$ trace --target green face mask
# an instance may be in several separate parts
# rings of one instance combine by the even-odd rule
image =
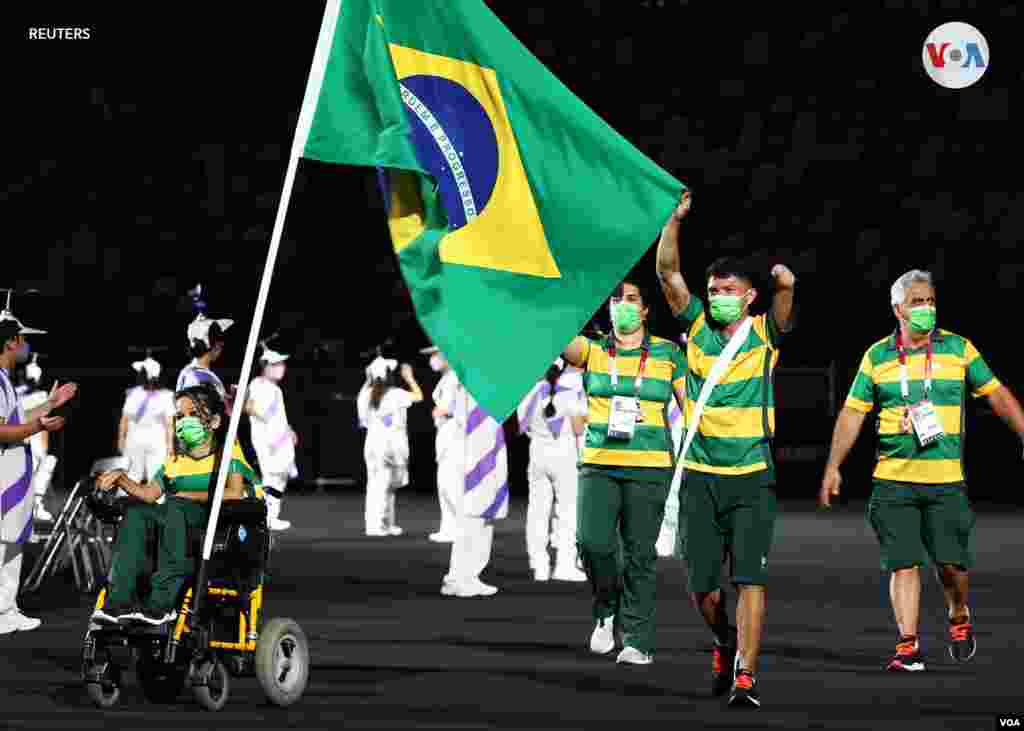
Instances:
[[[210,436],[210,432],[198,417],[192,416],[186,416],[177,420],[175,427],[176,435],[186,449],[191,450],[195,449],[205,443]]]
[[[739,320],[742,315],[743,299],[742,295],[712,295],[709,297],[710,307],[710,314],[714,320],[725,325],[728,325]]]
[[[924,305],[909,309],[909,319],[911,328],[916,332],[923,333],[929,332],[934,328],[936,319],[936,308],[934,306]]]
[[[627,302],[613,302],[610,307],[612,320],[615,329],[624,334],[630,334],[637,331],[642,324],[639,306],[635,303]]]

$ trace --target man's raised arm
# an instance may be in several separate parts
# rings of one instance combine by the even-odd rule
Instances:
[[[678,317],[689,305],[691,295],[681,273],[679,250],[679,230],[681,221],[688,213],[691,203],[691,195],[688,190],[682,196],[679,204],[663,227],[657,246],[656,271],[663,292],[674,316]]]

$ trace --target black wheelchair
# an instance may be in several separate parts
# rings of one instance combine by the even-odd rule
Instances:
[[[82,648],[82,677],[91,701],[100,708],[109,708],[119,703],[123,668],[134,657],[137,678],[145,697],[151,702],[168,703],[175,701],[187,685],[198,703],[207,710],[218,711],[228,702],[232,677],[255,675],[270,704],[287,707],[300,699],[306,689],[310,666],[309,644],[300,626],[292,619],[263,617],[264,586],[271,545],[264,500],[258,498],[223,502],[201,597],[197,597],[201,554],[206,528],[189,531],[189,554],[196,559],[197,570],[181,590],[176,621],[160,626],[132,623],[109,626],[90,621]],[[86,505],[103,524],[116,525],[131,506],[131,498],[118,498],[95,487],[94,478],[86,493]],[[147,577],[156,570],[157,528],[147,533]],[[97,597],[96,608],[102,608],[107,595],[104,587]],[[144,596],[148,587],[143,577],[138,591]]]

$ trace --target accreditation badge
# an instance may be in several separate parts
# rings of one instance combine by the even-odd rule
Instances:
[[[640,407],[638,399],[620,396],[612,397],[607,433],[609,438],[623,440],[631,440],[634,434],[636,425],[640,418]]]
[[[944,436],[944,431],[931,401],[922,401],[909,408],[909,417],[918,441],[921,447],[925,447],[939,440]]]

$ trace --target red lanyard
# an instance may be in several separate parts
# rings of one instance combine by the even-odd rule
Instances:
[[[649,354],[650,346],[649,336],[645,336],[644,340],[641,346],[642,350],[638,369],[638,373],[634,381],[634,398],[639,398],[639,394],[642,386],[645,368]],[[616,354],[617,350],[614,339],[614,335],[610,336],[609,351],[610,361],[609,368],[611,381],[613,390],[617,390],[618,380],[618,375],[616,361]]]
[[[899,358],[900,368],[900,376],[901,394],[905,402],[909,402],[909,380],[907,363],[908,359],[906,351],[903,346],[900,332],[897,331],[895,338]],[[932,382],[932,369],[933,353],[931,336],[929,336],[926,351],[925,377],[924,384],[924,399],[928,400],[930,393]]]

